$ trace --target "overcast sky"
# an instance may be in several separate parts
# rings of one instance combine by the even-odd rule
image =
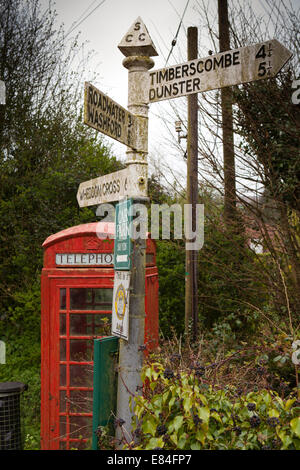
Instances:
[[[197,26],[202,57],[208,55],[208,51],[212,46],[204,35],[205,18],[201,18],[195,6],[198,2],[194,0],[90,0],[84,2],[80,0],[55,0],[54,4],[58,15],[57,20],[59,24],[63,23],[66,33],[70,32],[69,37],[74,37],[76,33],[80,32],[80,42],[88,41],[88,48],[94,50],[96,55],[89,67],[100,75],[98,83],[92,83],[122,106],[127,108],[127,83],[128,71],[123,67],[122,62],[124,57],[118,48],[119,43],[135,21],[137,17],[141,17],[148,30],[159,55],[153,58],[155,62],[154,69],[164,67],[171,48],[171,43],[177,32],[183,13],[184,15],[177,42],[167,64],[172,65],[186,61],[186,31],[189,26]],[[168,159],[170,165],[184,175],[186,166],[183,153],[175,151],[175,155],[170,154],[168,145],[164,146],[165,138],[165,131],[157,115],[163,113],[167,102],[150,104],[149,121],[149,154],[159,159]],[[125,159],[126,147],[107,137],[112,144],[116,155],[120,158]],[[217,0],[206,0],[213,14],[210,20],[217,27]],[[252,0],[253,4],[259,13],[263,13],[263,9],[267,7],[266,0]],[[84,80],[92,81],[87,70],[84,74]],[[293,5],[300,5],[300,0],[292,0]],[[49,0],[41,0],[42,5],[47,5]],[[178,98],[172,101],[185,100],[187,98]],[[229,0],[233,7],[236,0]],[[177,135],[174,128],[174,138],[177,139]],[[177,118],[174,114],[174,123]]]
[[[100,74],[102,91],[109,94],[113,98],[119,101],[122,106],[127,106],[127,70],[121,65],[124,57],[118,48],[118,44],[134,22],[137,17],[141,17],[147,28],[159,54],[155,59],[155,69],[165,65],[163,54],[167,56],[171,47],[171,43],[177,31],[181,17],[187,4],[187,0],[88,0],[84,2],[80,0],[56,0],[55,4],[58,15],[58,21],[64,23],[66,33],[77,24],[82,14],[86,11],[83,18],[92,12],[84,21],[75,28],[73,33],[80,31],[80,40],[89,42],[89,47],[97,52],[97,70]],[[198,24],[193,6],[194,0],[189,0],[179,38],[179,43],[185,36],[184,27]],[[168,65],[172,65],[171,58]]]
[[[195,13],[194,0],[136,0],[88,0],[84,2],[80,0],[55,0],[54,4],[58,15],[57,20],[59,24],[64,23],[64,28],[67,33],[74,28],[68,37],[72,37],[80,31],[80,42],[88,41],[88,48],[94,50],[96,54],[90,68],[100,74],[99,83],[92,83],[121,105],[127,108],[127,101],[128,71],[121,65],[124,57],[117,46],[139,15],[147,28],[159,55],[153,58],[155,62],[154,68],[160,68],[164,66],[171,49],[171,43],[177,32],[183,13],[185,13],[178,37],[177,44],[173,50],[175,55],[169,57],[168,66],[177,63],[178,52],[183,50],[183,61],[186,61],[186,29],[190,26],[199,26],[199,18]],[[160,147],[161,131],[161,124],[156,117],[160,104],[151,104],[149,118],[149,152],[155,153],[155,148]],[[126,147],[110,139],[117,155],[125,158]],[[180,154],[177,162],[185,170],[185,162]],[[88,71],[84,76],[84,80],[91,81]],[[48,5],[48,0],[41,0],[42,5]],[[83,22],[79,24],[90,12],[91,14]],[[174,129],[174,138],[178,138]],[[174,123],[176,119],[174,115]]]

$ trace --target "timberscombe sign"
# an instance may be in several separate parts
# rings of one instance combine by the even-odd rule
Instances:
[[[266,78],[274,77],[288,60],[291,58],[292,54],[280,43],[274,39],[266,42],[228,51],[204,58],[197,59],[181,64],[170,67],[152,71],[149,71],[149,103],[206,91],[240,84]]]
[[[135,149],[136,117],[127,110],[118,104],[91,84],[85,81],[84,108],[84,123],[91,127],[120,142],[134,149]]]

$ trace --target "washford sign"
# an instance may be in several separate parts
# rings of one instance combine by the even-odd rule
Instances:
[[[89,126],[106,135],[132,148],[135,148],[136,134],[136,117],[131,113],[95,87],[91,84],[85,81],[84,106],[84,123]]]

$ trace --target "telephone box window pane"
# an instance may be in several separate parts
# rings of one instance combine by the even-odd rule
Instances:
[[[113,289],[111,288],[106,288],[102,289],[98,288],[99,289],[93,289],[94,293],[94,301],[96,306],[98,305],[102,307],[101,310],[111,310],[112,306],[112,301]]]
[[[89,322],[88,315],[84,314],[74,314],[70,315],[70,334],[71,336],[76,335],[87,335],[88,326]]]
[[[62,390],[61,392],[60,390],[60,412],[65,412],[66,410],[66,406],[67,400],[66,395],[66,391]]]
[[[66,335],[66,314],[60,314],[60,335]]]
[[[66,386],[66,366],[64,365],[60,365],[60,386]]]
[[[61,288],[60,291],[60,309],[61,309],[65,310],[66,308],[66,288]]]
[[[96,336],[94,335],[103,336],[109,336],[111,333],[111,314],[70,314],[70,335],[73,336]]]
[[[76,340],[72,339],[70,341],[70,361],[83,362],[89,361],[93,361],[93,340],[88,340],[80,339]]]
[[[112,300],[113,288],[70,288],[70,310],[111,310],[112,306]]]
[[[92,420],[90,417],[78,416],[70,416],[70,437],[73,439],[82,439],[86,438],[87,439],[92,437]]]
[[[73,413],[91,413],[93,408],[93,391],[87,390],[71,390],[70,393],[70,412]]]
[[[65,416],[61,416],[60,418],[59,429],[60,438],[65,438],[67,434],[66,418]]]
[[[154,265],[154,255],[152,253],[148,253],[147,255],[146,253],[146,264],[149,265]]]
[[[60,343],[60,361],[66,361],[66,340],[62,340],[61,338]]]
[[[71,364],[70,367],[70,386],[73,387],[93,387],[93,365],[91,364],[83,365]]]

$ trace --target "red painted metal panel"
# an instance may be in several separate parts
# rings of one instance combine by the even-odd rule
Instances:
[[[75,413],[71,398],[81,393],[88,397],[92,392],[92,384],[89,380],[82,384],[73,384],[72,382],[84,368],[92,367],[93,363],[85,358],[74,361],[73,350],[83,353],[88,346],[88,340],[96,337],[79,329],[74,336],[73,330],[78,323],[78,315],[80,315],[80,328],[86,323],[93,331],[102,314],[111,315],[111,309],[95,310],[71,308],[70,301],[70,290],[75,289],[112,289],[114,276],[113,266],[56,266],[56,253],[113,253],[114,240],[106,237],[114,234],[114,224],[91,223],[69,228],[51,236],[44,243],[44,267],[42,272],[41,287],[42,308],[41,317],[41,445],[41,449],[84,448],[87,442],[85,433],[86,423],[91,423],[92,413],[92,401],[82,413],[78,408]],[[148,238],[146,254],[147,258],[146,274],[145,319],[145,343],[149,351],[158,344],[158,272],[157,272],[154,241]],[[60,289],[65,289],[61,292],[66,295],[66,304],[60,309]],[[79,429],[74,426],[83,424]],[[80,436],[78,429],[84,433]],[[102,232],[102,238],[98,235]]]

